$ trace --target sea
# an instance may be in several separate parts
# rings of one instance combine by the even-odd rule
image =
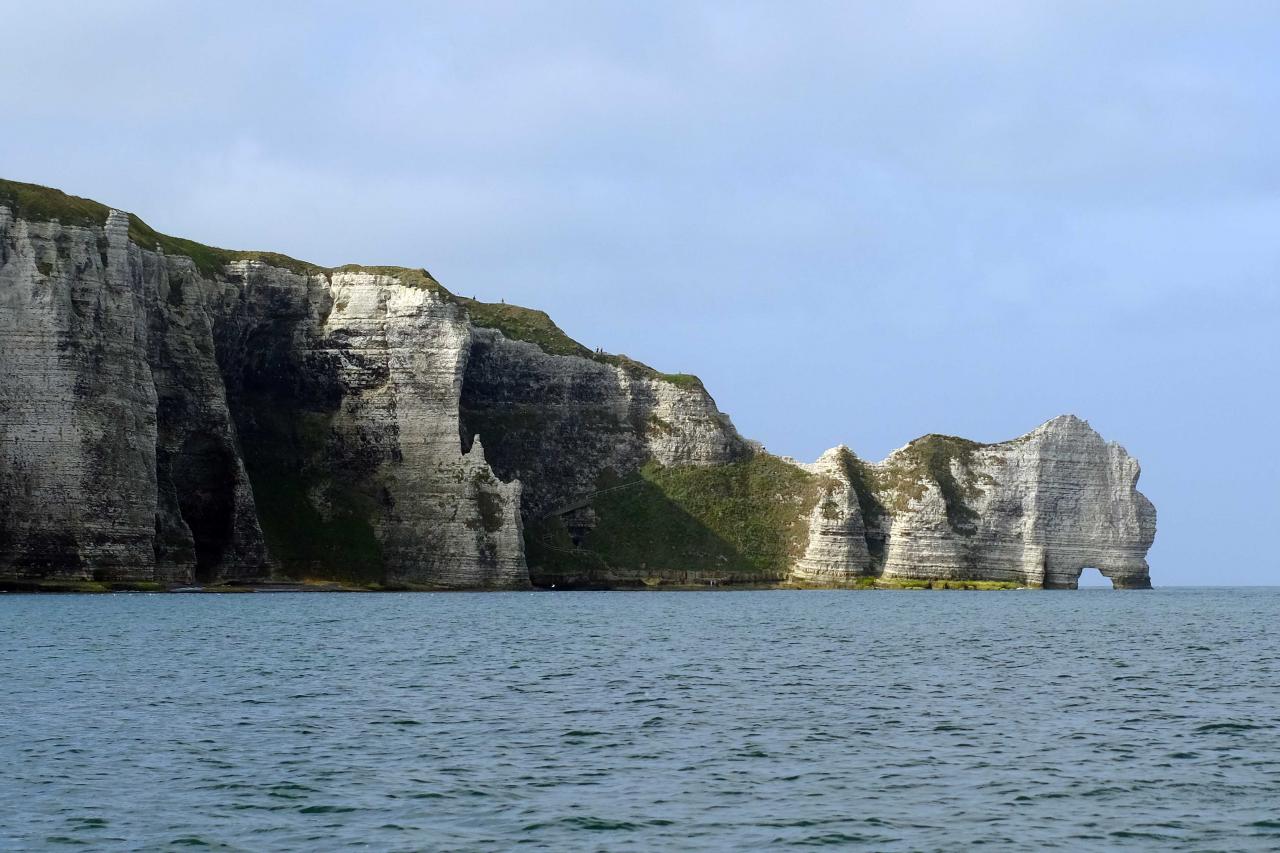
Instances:
[[[1171,588],[1148,591],[809,591],[0,595],[0,850],[167,850],[763,850],[820,847],[875,850],[1280,850],[1280,588]]]

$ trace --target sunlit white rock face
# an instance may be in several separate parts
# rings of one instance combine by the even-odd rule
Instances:
[[[838,483],[812,514],[808,552],[793,571],[800,580],[848,582],[870,575],[892,579],[1008,581],[1032,586],[1075,587],[1082,569],[1095,566],[1119,588],[1145,588],[1151,586],[1146,555],[1155,535],[1155,508],[1136,488],[1140,466],[1117,444],[1107,442],[1083,420],[1069,415],[1056,418],[1021,438],[987,446],[939,435],[927,437],[900,449],[878,464],[861,463],[842,447],[829,452],[812,468]],[[866,485],[862,503],[876,507],[878,517],[868,524],[862,517],[856,488],[849,487],[849,471],[861,471]],[[856,547],[860,527],[871,549]]]
[[[339,388],[341,398],[330,424],[331,436],[319,462],[330,465],[340,460],[368,485],[369,503],[377,507],[373,521],[390,580],[459,587],[527,585],[520,521],[520,483],[504,483],[493,476],[478,441],[463,455],[459,445],[458,403],[473,332],[465,311],[428,289],[405,286],[393,276],[338,271],[327,281],[325,311],[300,341],[307,350],[301,360],[311,371],[329,375]]]

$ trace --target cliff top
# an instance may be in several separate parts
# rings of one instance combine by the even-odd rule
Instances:
[[[10,207],[16,217],[34,220],[56,220],[65,225],[103,227],[112,208],[96,201],[66,194],[58,190],[38,185],[0,179],[0,204]],[[209,275],[219,272],[228,263],[238,260],[256,260],[301,274],[325,272],[325,268],[273,252],[227,250],[164,234],[156,231],[135,214],[129,213],[129,238],[141,247],[150,249],[158,247],[168,254],[190,257],[201,272]]]
[[[534,344],[549,354],[583,357],[663,380],[684,388],[705,389],[698,377],[688,374],[664,374],[647,365],[620,354],[597,353],[569,336],[543,311],[502,303],[487,303],[454,294],[445,288],[425,269],[354,264],[326,267],[272,252],[222,249],[158,232],[136,215],[129,212],[129,239],[144,249],[161,249],[165,254],[189,257],[202,274],[211,277],[222,273],[226,265],[238,261],[256,261],[302,275],[330,275],[336,272],[363,272],[397,278],[406,286],[427,288],[466,308],[475,326],[494,329],[508,338]],[[10,208],[16,217],[40,221],[56,220],[64,225],[102,227],[114,208],[93,200],[71,195],[53,188],[0,178],[0,204]]]

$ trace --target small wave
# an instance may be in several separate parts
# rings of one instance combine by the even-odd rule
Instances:
[[[526,832],[533,832],[555,826],[559,826],[588,831],[630,831],[642,828],[641,824],[625,821],[613,820],[591,816],[576,816],[552,822],[542,822],[527,825],[521,828]]]
[[[1268,729],[1274,727],[1269,725],[1261,725],[1248,723],[1226,722],[1219,722],[1200,725],[1194,731],[1198,733],[1227,732],[1241,732]]]
[[[789,846],[823,846],[853,844],[863,844],[874,843],[883,839],[871,836],[849,834],[836,832],[813,836],[798,840],[786,842]]]

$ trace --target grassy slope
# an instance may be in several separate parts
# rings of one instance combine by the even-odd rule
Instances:
[[[591,504],[598,520],[576,553],[563,522],[558,518],[530,521],[528,538],[530,570],[540,582],[589,581],[606,582],[688,572],[733,576],[765,583],[781,581],[792,563],[802,554],[807,540],[807,517],[823,491],[822,480],[774,456],[762,452],[745,461],[721,465],[665,467],[652,462],[625,480],[635,485],[598,495]],[[625,481],[606,475],[597,486],[604,490]]]

